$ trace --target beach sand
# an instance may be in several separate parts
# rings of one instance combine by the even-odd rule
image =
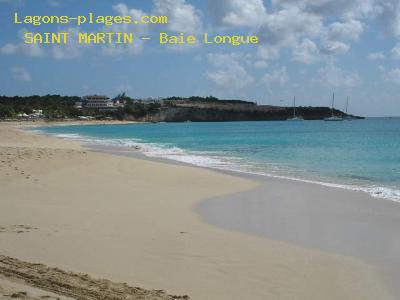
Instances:
[[[104,299],[123,300],[146,299],[162,300],[185,299],[189,299],[188,296],[180,296],[166,295],[165,291],[155,290],[146,290],[139,288],[129,286],[123,283],[115,283],[108,280],[103,280],[95,279],[86,274],[79,274],[68,272],[55,268],[50,268],[41,264],[34,264],[3,256],[0,255],[0,272],[5,275],[0,275],[0,299],[15,299],[15,298],[32,300],[47,299],[61,300],[74,299],[88,299],[93,300]]]
[[[372,197],[368,193],[286,179],[261,176],[250,177],[261,183],[257,188],[232,195],[215,198],[200,202],[196,210],[203,216],[206,221],[219,227],[282,241],[308,248],[360,258],[378,268],[396,298],[400,298],[400,289],[398,282],[400,275],[400,206],[398,202]]]
[[[40,263],[65,270],[145,288],[166,290],[168,294],[187,295],[195,299],[394,299],[373,266],[357,258],[294,245],[284,241],[278,241],[223,229],[205,223],[195,210],[201,200],[231,195],[257,188],[258,182],[198,168],[150,161],[90,151],[73,142],[23,132],[11,124],[0,124],[0,254],[32,263]],[[6,280],[15,281],[12,276]]]

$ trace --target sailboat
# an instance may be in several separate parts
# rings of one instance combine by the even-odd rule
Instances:
[[[344,117],[345,120],[350,121],[354,119],[354,117],[350,115],[348,115],[348,109],[349,101],[349,97],[347,97],[346,102],[345,114],[347,114]]]
[[[335,116],[334,113],[334,105],[335,95],[333,92],[332,102],[331,113],[331,117],[325,118],[324,121],[343,121],[343,118],[340,116]]]
[[[296,98],[294,95],[293,110],[293,117],[286,120],[289,121],[304,121],[304,118],[301,116],[296,116]]]

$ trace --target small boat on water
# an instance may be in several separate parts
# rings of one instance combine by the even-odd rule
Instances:
[[[301,115],[297,116],[296,115],[296,98],[294,95],[293,110],[293,117],[286,120],[289,121],[304,121],[304,119]]]
[[[331,112],[331,117],[325,118],[324,121],[343,121],[344,119],[340,116],[335,116],[334,113],[334,106],[335,94],[333,93],[332,101]]]

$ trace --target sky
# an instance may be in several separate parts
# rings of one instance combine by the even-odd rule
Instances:
[[[134,98],[201,95],[205,96],[212,95],[224,99],[239,99],[255,101],[260,104],[291,105],[295,95],[299,106],[330,106],[333,91],[336,96],[335,107],[343,110],[348,96],[350,113],[366,116],[400,116],[400,0],[159,0],[101,0],[93,1],[71,0],[0,0],[0,95],[18,96],[51,94],[72,95],[103,94],[113,97],[122,92]],[[102,24],[79,27],[75,24],[67,25],[49,25],[37,27],[27,24],[14,24],[15,11],[21,16],[32,15],[85,15],[92,11],[95,15],[167,15],[170,22],[166,25],[115,25],[106,28]],[[73,36],[80,32],[105,32],[133,32],[135,37],[144,34],[152,37],[151,41],[138,41],[131,45],[124,46],[102,45],[79,45],[75,42],[62,47],[55,45],[26,45],[23,40],[24,32],[69,32]],[[184,33],[199,36],[206,32],[211,35],[256,35],[260,37],[260,44],[235,47],[228,45],[204,45],[170,46],[158,44],[157,38],[160,31],[172,34]]]

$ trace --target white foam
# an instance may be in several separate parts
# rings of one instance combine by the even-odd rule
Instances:
[[[57,134],[54,136],[61,138],[68,139],[72,139],[77,140],[81,139],[81,136],[77,134]]]
[[[366,187],[364,188],[359,188],[359,190],[364,191],[369,193],[372,197],[381,198],[398,202],[400,202],[400,190],[384,187]]]
[[[139,139],[99,139],[82,136],[78,134],[55,134],[57,137],[74,140],[89,145],[94,145],[110,147],[132,148],[139,149],[141,153],[149,157],[154,157],[172,160],[202,167],[238,172],[246,174],[265,176],[275,178],[320,185],[328,187],[337,188],[368,193],[373,197],[394,201],[400,203],[400,191],[389,187],[372,186],[364,186],[348,185],[308,179],[299,178],[294,176],[281,175],[282,171],[277,165],[271,164],[271,168],[275,173],[268,173],[259,169],[256,165],[250,164],[242,159],[234,157],[224,156],[223,157],[214,152],[186,151],[180,148],[166,144],[146,143]],[[39,130],[34,130],[37,132],[44,133]]]
[[[265,173],[261,175],[270,177],[289,180],[307,183],[320,185],[328,187],[337,188],[367,193],[371,196],[375,198],[379,198],[389,200],[400,203],[400,190],[398,190],[386,187],[378,187],[380,186],[372,187],[365,187],[361,186],[349,185],[334,183],[325,182],[316,180],[302,179],[294,177],[285,176]]]

